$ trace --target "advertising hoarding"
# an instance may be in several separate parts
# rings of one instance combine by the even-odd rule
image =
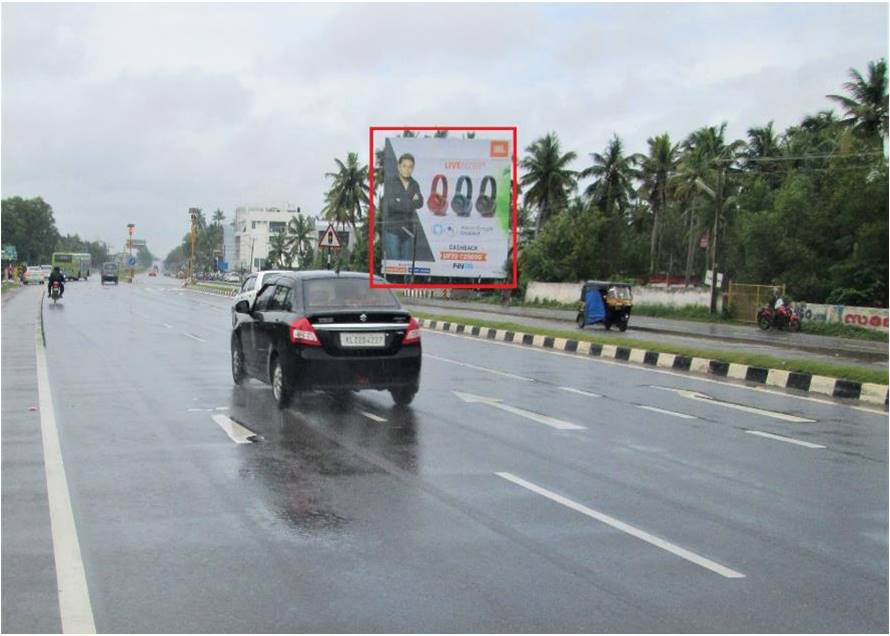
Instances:
[[[385,141],[383,157],[384,178],[381,217],[376,222],[383,245],[383,274],[400,278],[411,275],[413,263],[415,276],[471,279],[498,279],[512,283],[512,264],[507,261],[513,241],[513,213],[511,205],[513,155],[512,140],[505,138],[470,139],[446,138],[389,137]]]

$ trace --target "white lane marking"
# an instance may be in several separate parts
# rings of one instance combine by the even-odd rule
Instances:
[[[664,409],[646,405],[636,405],[638,408],[650,411],[673,416],[685,419],[699,419],[695,416]]]
[[[678,394],[685,398],[708,403],[728,408],[768,417],[775,419],[796,423],[814,423],[816,420],[801,417],[787,414],[734,403],[721,401],[707,395],[693,391],[668,387],[651,386],[654,388],[673,392]]]
[[[211,412],[212,410],[213,409],[205,408],[190,408],[186,410],[188,411],[186,412]]]
[[[163,326],[166,328],[171,329],[173,328],[172,325],[166,324],[168,323],[163,323]]]
[[[388,420],[373,413],[365,411],[359,411],[359,413],[368,418],[376,422],[387,422]]]
[[[211,416],[214,422],[218,424],[233,442],[240,444],[251,443],[251,439],[256,434],[244,427],[225,415],[219,414],[215,414]]]
[[[481,396],[456,391],[452,391],[458,398],[467,403],[482,403],[519,416],[545,425],[558,430],[585,430],[586,427],[577,425],[569,422],[516,407],[510,406],[502,403],[500,399]]]
[[[183,335],[190,338],[200,342],[206,342],[206,340],[192,334],[183,331]]]
[[[889,412],[816,398],[781,391],[771,390],[761,386],[750,386],[729,382],[646,366],[637,366],[629,367],[626,363],[616,362],[598,357],[583,355],[582,348],[586,345],[589,351],[590,342],[584,341],[579,341],[579,350],[582,355],[559,352],[547,349],[533,348],[524,345],[486,340],[481,341],[493,345],[506,347],[548,355],[562,356],[576,360],[585,360],[589,362],[623,367],[646,372],[671,376],[687,380],[714,384],[731,388],[763,393],[836,407],[849,408],[887,417]],[[441,335],[479,342],[480,338],[429,329],[424,334]]]
[[[227,410],[230,408],[226,406],[218,406],[220,407],[215,407],[215,410]]]
[[[53,407],[45,349],[42,341],[39,321],[36,330],[36,359],[40,420],[51,528],[62,632],[67,633],[95,633],[95,626],[71,502]]]
[[[464,362],[438,356],[427,353],[424,354],[424,358],[429,358],[457,365],[506,377],[526,382],[535,382],[534,379],[505,372]]]
[[[586,396],[596,398],[602,397],[602,395],[570,387],[566,387],[560,386],[559,389],[568,392]]]
[[[667,551],[695,564],[728,578],[745,578],[745,575],[695,553],[653,535],[645,531],[581,504],[507,472],[499,472],[495,475],[569,508],[637,538],[654,546]]]
[[[788,437],[755,430],[745,430],[746,433],[780,441],[798,445],[810,448],[815,448],[822,449],[827,448],[823,445],[821,445],[803,441]]]

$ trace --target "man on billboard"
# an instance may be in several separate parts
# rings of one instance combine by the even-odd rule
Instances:
[[[397,178],[389,180],[385,188],[385,196],[388,200],[386,209],[387,213],[384,222],[383,238],[384,242],[384,252],[387,258],[398,260],[411,260],[414,217],[415,211],[423,207],[424,199],[417,181],[412,178],[416,159],[409,153],[404,153],[397,160]]]

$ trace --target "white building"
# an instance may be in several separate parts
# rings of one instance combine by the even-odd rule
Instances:
[[[269,242],[272,234],[286,231],[286,226],[293,216],[301,213],[300,208],[288,203],[278,206],[243,206],[236,208],[233,226],[233,239],[231,251],[226,246],[226,257],[230,270],[257,271],[265,266],[270,247]],[[335,228],[343,248],[351,250],[354,240],[350,226]],[[317,247],[318,242],[328,225],[327,221],[309,216],[315,223],[316,234],[313,247]]]
[[[234,258],[230,265],[230,269],[252,271],[263,268],[270,248],[269,241],[272,234],[284,232],[288,221],[301,211],[298,207],[286,203],[279,206],[244,206],[236,208],[234,226]]]

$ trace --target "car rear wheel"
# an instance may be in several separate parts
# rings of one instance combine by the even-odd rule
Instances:
[[[292,388],[278,357],[276,356],[273,361],[272,366],[272,373],[271,375],[273,396],[279,409],[284,409],[289,405],[292,395]]]
[[[231,361],[233,381],[237,385],[242,385],[246,377],[243,352],[240,340],[239,338],[233,336],[231,343]]]
[[[418,391],[418,387],[414,386],[406,387],[394,388],[389,390],[396,405],[402,407],[410,405]]]
[[[577,327],[580,329],[583,329],[585,325],[585,320],[583,314],[579,313],[576,320]]]

